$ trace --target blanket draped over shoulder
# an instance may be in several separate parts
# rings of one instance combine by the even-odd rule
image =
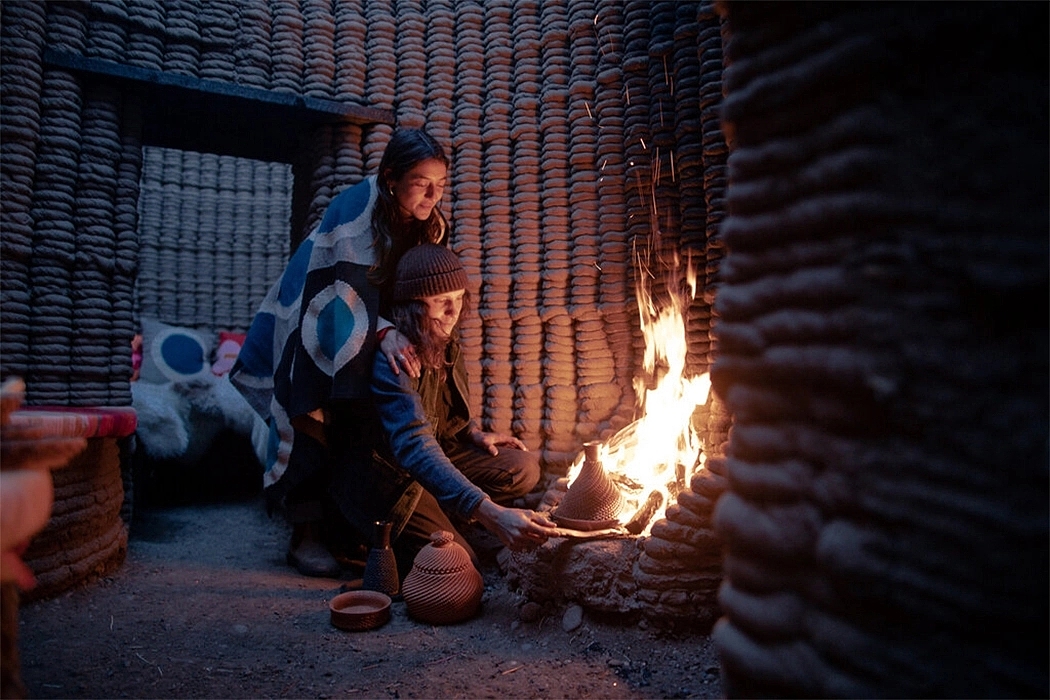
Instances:
[[[229,376],[234,385],[267,423],[269,428],[263,487],[273,486],[296,460],[297,442],[313,442],[292,427],[292,420],[328,405],[331,400],[360,399],[368,396],[379,302],[379,291],[365,278],[374,261],[371,219],[377,196],[375,175],[344,191],[331,202],[320,224],[298,247],[281,276],[268,292],[250,326],[245,343]],[[301,448],[315,454],[316,443]]]

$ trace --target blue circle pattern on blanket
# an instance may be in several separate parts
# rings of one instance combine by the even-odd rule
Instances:
[[[324,307],[318,318],[318,330],[320,347],[325,356],[334,359],[340,347],[344,345],[352,333],[354,325],[354,318],[347,305],[340,299],[333,299]]]
[[[368,312],[364,302],[351,285],[337,279],[333,284],[320,291],[310,302],[302,320],[302,343],[317,367],[330,376],[334,376],[336,369],[343,366],[359,353],[365,341],[369,327]]]
[[[275,286],[270,289],[252,323],[229,378],[270,426],[264,486],[272,485],[282,477],[296,449],[295,433],[287,413],[294,402],[301,407],[316,399],[325,400],[339,381],[368,382],[354,360],[365,346],[375,312],[376,299],[370,286],[361,297],[354,285],[369,285],[365,273],[374,260],[371,236],[371,204],[378,196],[374,175],[340,193],[329,204],[318,228],[299,245]],[[349,367],[357,368],[346,372],[344,381],[335,376]]]

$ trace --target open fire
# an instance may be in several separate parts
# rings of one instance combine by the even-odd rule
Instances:
[[[608,475],[619,487],[625,498],[618,519],[633,535],[646,535],[681,490],[687,488],[693,474],[704,466],[703,444],[694,423],[694,413],[708,402],[711,386],[709,373],[686,376],[687,341],[684,311],[696,292],[696,275],[692,265],[687,265],[685,285],[668,284],[667,303],[657,305],[650,285],[651,275],[647,264],[636,255],[636,266],[639,272],[636,290],[642,334],[645,340],[644,375],[634,380],[640,417],[619,431],[598,448],[598,457]],[[582,451],[567,473],[569,488],[580,473],[585,457]],[[677,257],[672,272],[678,269]]]

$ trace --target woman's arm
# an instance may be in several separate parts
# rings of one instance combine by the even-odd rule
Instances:
[[[513,550],[529,549],[545,542],[549,535],[547,531],[556,526],[545,515],[529,510],[502,507],[491,501],[483,491],[467,479],[449,460],[434,437],[432,427],[426,418],[419,395],[408,377],[393,374],[385,360],[377,356],[373,366],[372,389],[378,411],[395,457],[401,467],[407,471],[437,499],[442,508],[476,520]]]
[[[385,359],[377,355],[373,363],[372,392],[377,410],[394,456],[400,467],[404,469],[436,498],[443,509],[468,518],[486,496],[482,490],[467,479],[449,460],[435,438],[432,427],[427,419],[413,380],[404,374],[394,374]]]

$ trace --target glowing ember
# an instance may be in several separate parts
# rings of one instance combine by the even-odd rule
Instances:
[[[612,436],[600,449],[600,459],[607,473],[622,489],[627,501],[618,519],[634,534],[648,534],[651,525],[662,517],[665,509],[681,489],[687,488],[692,475],[703,466],[702,441],[693,424],[693,416],[697,408],[707,403],[710,389],[709,373],[685,377],[687,346],[683,309],[696,295],[696,274],[690,265],[687,271],[687,292],[672,288],[667,306],[657,308],[647,283],[651,276],[646,266],[639,262],[637,293],[641,327],[646,346],[644,361],[645,376],[636,378],[635,383],[640,417]],[[582,452],[568,472],[570,487],[583,465]],[[646,516],[636,532],[632,527],[632,518]]]

